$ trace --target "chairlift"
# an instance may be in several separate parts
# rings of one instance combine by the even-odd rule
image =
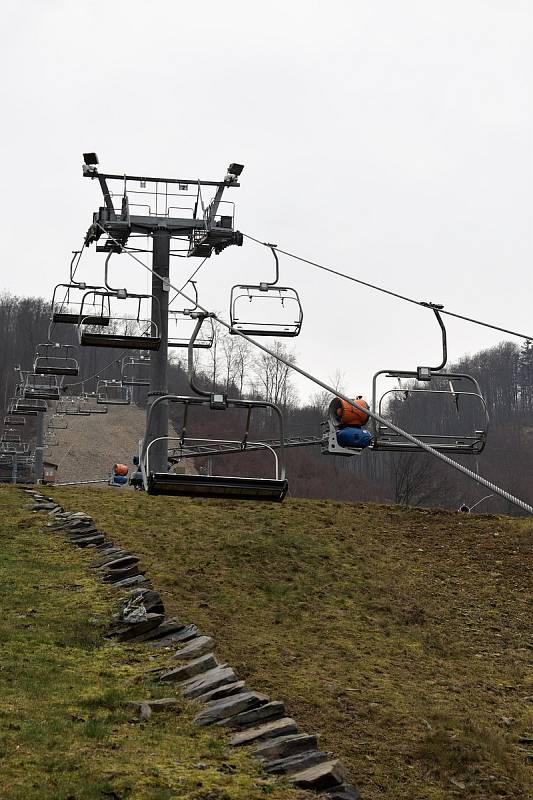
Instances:
[[[30,451],[29,444],[25,443],[9,443],[0,441],[0,453],[7,455],[27,455]]]
[[[76,350],[73,345],[62,344],[51,342],[41,344],[37,345],[36,354],[33,366],[34,373],[42,375],[59,376],[77,376],[79,373],[79,363],[72,353]]]
[[[193,308],[177,309],[178,310],[169,309],[169,314],[168,347],[177,347],[188,348],[191,337],[196,325],[198,313],[198,295],[196,281],[190,280],[195,300]],[[202,330],[195,340],[194,345],[195,349],[210,349],[214,343],[215,331],[212,319],[209,316],[206,320]]]
[[[127,356],[122,359],[121,364],[121,381],[123,386],[131,386],[148,387],[150,384],[149,369],[150,371],[150,356]]]
[[[79,405],[86,413],[91,415],[98,414],[108,414],[108,406],[98,401],[98,396],[97,392],[84,392],[80,397]]]
[[[3,431],[0,437],[0,442],[9,442],[21,444],[21,436],[12,429],[7,429]]]
[[[419,367],[414,371],[387,369],[378,371],[373,377],[372,407],[383,418],[387,412],[387,402],[395,396],[401,395],[405,398],[420,396],[431,398],[450,398],[456,407],[456,419],[464,420],[463,406],[465,398],[470,398],[472,412],[476,415],[478,424],[468,434],[446,433],[413,433],[414,436],[440,452],[459,455],[476,455],[482,452],[486,444],[489,425],[488,409],[477,380],[470,375],[443,371],[447,361],[447,343],[446,330],[439,311],[443,307],[430,303],[423,303],[433,311],[441,330],[442,346],[442,361],[437,367]],[[371,419],[370,428],[373,438],[371,446],[373,450],[396,452],[423,452],[423,448],[405,439],[388,426]],[[378,380],[380,376],[399,379],[407,379],[410,383],[407,388],[401,385],[390,389],[382,393],[378,393]]]
[[[179,311],[169,311],[168,348],[183,348],[188,347],[191,335],[194,329],[196,321],[195,312]],[[208,349],[213,346],[215,335],[215,331],[212,319],[209,319],[204,327],[202,335],[197,338],[194,345],[195,349]]]
[[[99,294],[83,302],[88,290],[98,291],[103,288],[98,286],[90,286],[84,283],[62,283],[55,286],[52,299],[52,323],[73,324],[78,324],[82,307],[85,321],[95,326],[102,327],[108,326],[110,321],[110,310],[109,299],[104,292],[103,296]],[[62,293],[63,288],[65,290],[63,300],[57,299]]]
[[[47,411],[48,407],[46,400],[34,398],[21,397],[16,399],[15,403],[12,410],[11,414],[22,415],[36,416],[40,413],[43,413]]]
[[[97,383],[96,392],[97,404],[114,405],[131,405],[131,393],[129,387],[123,386],[121,381],[117,380],[99,380]]]
[[[55,407],[55,415],[59,417],[63,417],[66,413],[67,408],[67,404],[69,403],[71,398],[61,397],[57,403]]]
[[[141,306],[143,300],[156,300],[155,307],[159,307],[158,299],[149,294],[130,294],[125,289],[114,292],[107,290],[92,290],[86,293],[82,300],[79,316],[77,320],[79,340],[82,346],[91,346],[141,350],[158,350],[161,344],[160,325],[150,319],[141,318]],[[135,317],[121,316],[115,316],[110,312],[107,325],[111,330],[102,331],[100,325],[92,319],[90,314],[86,314],[86,310],[92,308],[97,297],[109,307],[112,299],[119,301],[130,299],[136,301],[137,311]]]
[[[230,316],[231,328],[230,333],[234,334],[243,333],[247,335],[285,337],[294,337],[299,335],[303,321],[303,309],[297,291],[290,287],[278,286],[279,274],[279,262],[277,253],[274,245],[269,245],[275,260],[275,277],[273,281],[265,281],[255,285],[242,284],[233,286],[231,290],[230,301]]]
[[[63,413],[67,416],[89,416],[91,412],[82,406],[81,397],[70,397],[65,399],[64,404],[65,405],[61,405],[61,413]]]
[[[9,426],[22,426],[26,424],[25,420],[10,413],[4,417],[3,424]]]
[[[47,375],[32,373],[26,373],[22,392],[23,398],[34,398],[44,400],[58,400],[60,396],[61,387],[56,375]]]
[[[58,414],[56,413],[51,416],[48,422],[48,429],[52,431],[59,430],[64,430],[68,429],[68,421],[63,414]]]
[[[236,399],[228,398],[226,394],[210,393],[195,385],[194,372],[194,345],[204,320],[202,315],[198,320],[189,344],[188,356],[190,385],[196,396],[165,395],[154,399],[149,409],[146,432],[139,456],[139,463],[144,489],[150,494],[163,494],[184,496],[233,498],[282,502],[288,490],[288,482],[285,476],[283,414],[276,404],[267,401]],[[169,471],[161,472],[151,468],[152,447],[163,441],[176,442],[178,451],[195,442],[211,443],[215,446],[222,444],[238,445],[241,452],[245,451],[248,444],[263,448],[273,455],[274,462],[274,477],[266,478],[245,477],[230,475],[199,475],[177,474]],[[246,421],[242,439],[238,441],[225,439],[200,439],[187,435],[188,412],[193,405],[216,411],[234,408],[247,409]],[[175,403],[184,407],[180,437],[163,436],[149,441],[150,424],[155,411],[160,403]],[[253,409],[272,409],[278,421],[279,429],[279,458],[274,449],[266,443],[249,441],[250,420]]]

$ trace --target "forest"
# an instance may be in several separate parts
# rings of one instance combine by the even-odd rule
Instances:
[[[464,503],[470,506],[490,493],[428,454],[365,451],[357,458],[324,457],[316,446],[286,448],[286,457],[291,496],[457,508]],[[533,499],[530,477],[533,472],[532,440],[533,436],[533,345],[527,340],[522,346],[506,341],[448,366],[449,372],[469,374],[479,382],[491,422],[486,447],[479,456],[456,456],[456,460],[530,503]],[[243,338],[216,331],[213,347],[196,358],[197,381],[208,390],[225,392],[231,397],[250,397],[278,403],[285,413],[285,437],[319,437],[331,395],[319,391],[304,403],[298,397],[289,368],[267,354],[256,351]],[[0,296],[0,382],[3,419],[23,370],[31,370],[37,345],[48,340],[50,305],[41,298],[21,298],[5,294]],[[476,412],[467,396],[459,398],[444,392],[441,398],[411,391],[415,386],[404,382],[392,390],[382,409],[387,417],[414,434],[470,421]],[[110,349],[79,348],[80,377],[64,379],[65,396],[96,391],[98,379],[120,380],[122,359],[132,354]],[[188,421],[188,435],[241,439],[246,425],[241,413],[235,409],[217,413],[197,415]],[[187,349],[176,348],[169,351],[169,391],[181,394],[190,393],[186,370]],[[246,474],[262,474],[265,469],[265,456],[252,452],[219,457],[226,469],[246,470]],[[251,421],[250,440],[276,439],[278,434],[272,414],[257,411]],[[519,513],[502,498],[491,496],[479,504],[479,512]],[[75,326],[60,326],[62,343],[77,345]],[[146,406],[146,389],[135,387],[132,400],[141,406]],[[273,347],[290,361],[295,356],[278,340]],[[178,411],[172,407],[171,418],[177,431],[182,430]],[[200,471],[206,467],[199,458],[195,464]],[[339,376],[338,391],[347,390]],[[59,336],[57,325],[51,338]]]

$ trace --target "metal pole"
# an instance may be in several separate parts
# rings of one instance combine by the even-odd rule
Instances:
[[[152,320],[159,330],[161,338],[161,345],[158,351],[152,351],[150,357],[150,384],[147,413],[156,397],[167,394],[168,334],[169,263],[170,257],[170,233],[167,229],[159,228],[153,232]],[[149,441],[168,434],[168,404],[163,402],[158,404],[151,416],[150,426],[147,435]],[[168,465],[168,444],[165,440],[155,444],[150,451],[154,471],[166,472]]]
[[[16,452],[13,456],[12,467],[12,483],[15,484],[17,483],[17,455]]]
[[[36,442],[35,449],[34,472],[34,476],[35,484],[43,480],[43,466],[44,444],[44,420],[45,414],[41,412],[37,415],[36,424]]]

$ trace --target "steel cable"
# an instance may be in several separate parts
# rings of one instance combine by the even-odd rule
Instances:
[[[382,293],[421,307],[431,307],[431,303],[417,300],[377,285],[368,282],[327,266],[318,263],[281,249],[280,247],[263,242],[252,236],[244,233],[243,236],[263,246],[270,248],[274,247],[276,251],[294,259],[315,267],[319,269],[367,287]],[[529,341],[533,340],[533,336],[525,334],[501,327],[496,325],[447,310],[439,305],[438,307],[441,314],[445,314],[459,319],[517,337]]]

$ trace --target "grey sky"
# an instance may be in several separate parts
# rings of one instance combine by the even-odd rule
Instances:
[[[43,2],[16,3],[3,11],[2,73],[3,265],[0,288],[19,294],[51,296],[52,286],[66,277],[70,251],[79,245],[100,199],[98,187],[81,177],[81,152],[96,149],[103,170],[219,179],[230,161],[245,163],[241,189],[232,190],[239,229],[307,257],[421,299],[444,303],[446,308],[533,333],[531,259],[533,254],[532,63],[533,14],[531,2],[496,0],[406,0],[309,2],[157,2]],[[282,258],[282,282],[297,287],[305,306],[304,329],[293,343],[301,364],[325,379],[341,369],[347,389],[368,394],[372,372],[385,367],[414,368],[438,357],[438,332],[431,314]],[[198,285],[203,303],[226,312],[231,284],[270,275],[271,256],[249,242],[241,249],[231,248],[205,265]],[[448,324],[451,358],[495,344],[504,337],[451,319]],[[136,286],[147,285],[142,271],[123,255],[123,275]],[[89,253],[82,274],[92,279],[101,275],[103,256]],[[197,266],[195,260],[176,260],[171,277],[178,284]],[[303,397],[309,389],[299,382]]]

